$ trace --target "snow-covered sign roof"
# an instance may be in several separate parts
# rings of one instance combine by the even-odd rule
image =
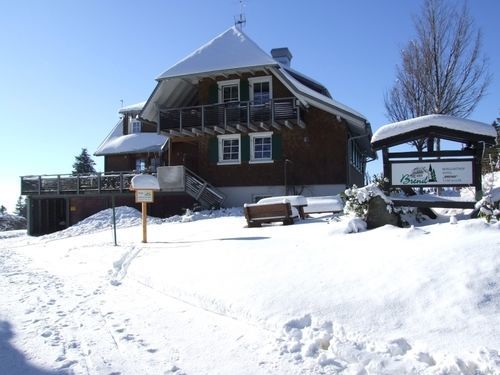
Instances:
[[[202,73],[223,71],[245,67],[253,67],[274,65],[278,65],[278,63],[240,30],[233,26],[204,45],[168,69],[156,79],[159,80]]]
[[[384,144],[391,145],[391,140],[415,132],[421,131],[432,127],[455,131],[465,135],[469,134],[475,139],[483,139],[486,141],[494,142],[497,135],[495,130],[491,125],[476,121],[444,115],[435,114],[415,118],[385,125],[379,128],[373,135],[371,141],[373,147],[377,148]]]
[[[143,101],[143,102],[138,103],[127,106],[120,108],[119,113],[138,112],[142,110],[146,102],[147,101]]]
[[[142,175],[137,175],[132,178],[131,181],[131,189],[136,190],[160,190],[160,188],[158,180],[155,176],[146,174],[140,174]]]
[[[136,133],[125,135],[117,135],[122,133],[118,132],[116,127],[114,131],[108,137],[98,148],[94,155],[99,156],[118,154],[155,152],[160,152],[165,146],[168,140],[168,136],[155,133]]]

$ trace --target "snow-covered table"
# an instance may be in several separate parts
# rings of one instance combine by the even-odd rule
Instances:
[[[343,201],[339,194],[334,196],[306,197],[307,202],[307,206],[304,209],[305,214],[318,213],[325,213],[332,212],[330,213],[342,212],[344,207]]]

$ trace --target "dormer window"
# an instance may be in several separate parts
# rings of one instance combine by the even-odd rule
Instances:
[[[240,99],[240,79],[235,79],[237,80],[218,81],[219,91],[219,102],[221,103],[238,102]]]
[[[135,119],[130,119],[129,122],[129,134],[137,133],[141,133],[142,128],[141,123],[139,120]]]

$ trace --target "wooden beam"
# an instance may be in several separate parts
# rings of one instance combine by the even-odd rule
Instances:
[[[182,129],[182,134],[190,137],[194,137],[195,136],[193,132],[186,129]]]
[[[194,134],[199,136],[203,135],[203,133],[200,129],[196,128],[193,128],[191,129]]]
[[[231,133],[233,133],[233,134],[237,132],[237,131],[234,127],[227,125],[225,126],[225,130],[226,130]]]
[[[284,122],[284,126],[288,128],[288,129],[292,129],[293,128],[293,124],[288,120],[285,120]]]
[[[298,122],[298,126],[303,129],[305,129],[306,125],[302,120],[299,120]]]
[[[213,135],[216,133],[213,130],[206,127],[203,130],[206,134]]]
[[[259,130],[258,129],[254,124],[250,123],[248,123],[248,128],[253,131],[255,132]]]
[[[394,206],[426,208],[432,208],[436,207],[445,208],[452,208],[473,209],[475,205],[476,201],[465,201],[443,200],[429,201],[414,199],[403,199],[391,198]]]
[[[281,125],[274,121],[272,121],[272,124],[271,124],[273,128],[278,129],[276,130],[281,130]]]
[[[179,132],[175,130],[171,129],[169,130],[170,136],[181,136],[183,135]]]
[[[218,126],[214,126],[213,129],[216,132],[221,134],[225,134],[225,130],[222,128]]]
[[[239,124],[237,124],[236,127],[237,130],[243,133],[247,133],[248,131],[249,130],[245,127]]]
[[[260,122],[259,126],[263,129],[267,130],[268,131],[270,130],[270,126],[264,123],[265,122]]]
[[[450,150],[448,151],[444,151],[422,152],[389,152],[387,156],[389,159],[394,158],[424,158],[431,157],[435,158],[438,157],[458,157],[475,156],[475,150],[460,150],[462,151],[454,150]]]

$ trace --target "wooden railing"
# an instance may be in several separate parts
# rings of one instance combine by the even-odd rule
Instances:
[[[21,176],[21,195],[44,195],[81,194],[100,194],[129,192],[132,177],[137,174],[132,171],[128,172],[114,172],[86,174],[78,174],[74,175],[70,174],[27,176]],[[201,177],[184,167],[184,191],[200,203],[203,207],[208,208],[220,207],[225,197],[214,187]]]
[[[189,129],[190,132],[197,130],[204,133],[206,129],[211,129],[218,127],[224,129],[230,126],[241,126],[249,128],[253,126],[265,123],[271,125],[290,121],[296,124],[302,125],[302,117],[300,107],[296,98],[281,98],[277,99],[272,99],[268,102],[264,104],[255,104],[249,101],[236,102],[169,109],[160,109],[160,131],[177,131],[183,134],[183,129]]]
[[[80,174],[38,175],[40,176],[21,176],[21,195],[62,194],[74,194],[95,193],[100,194],[105,193],[129,191],[130,182],[135,173],[133,172],[108,172],[106,173]]]
[[[220,208],[224,200],[223,194],[205,180],[187,168],[184,168],[185,190],[187,194],[188,194],[201,204],[205,208]]]

